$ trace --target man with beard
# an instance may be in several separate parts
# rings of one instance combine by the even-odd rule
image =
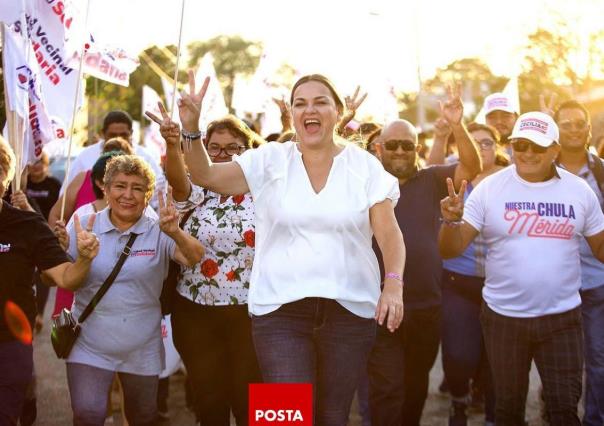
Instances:
[[[586,240],[582,237],[580,249],[582,282],[581,291],[583,326],[585,345],[585,361],[586,377],[585,410],[583,425],[589,426],[596,425],[601,426],[604,422],[604,265],[595,258]],[[571,99],[559,105],[554,114],[554,118],[559,128],[561,150],[556,162],[568,171],[584,179],[595,193],[602,208],[604,208],[604,166],[598,157],[589,153],[588,148],[591,135],[591,122],[589,113],[583,105]]]
[[[401,192],[401,202],[394,208],[397,220],[405,238],[407,250],[407,260],[404,273],[404,298],[405,313],[402,325],[393,334],[384,327],[378,327],[376,340],[368,365],[370,385],[370,408],[373,425],[419,425],[429,385],[429,374],[437,354],[440,337],[440,310],[442,263],[438,252],[437,239],[440,215],[440,201],[447,193],[446,177],[453,178],[458,188],[463,180],[471,181],[481,170],[480,157],[462,122],[463,107],[458,91],[449,90],[449,101],[442,105],[441,112],[451,128],[458,143],[460,163],[420,169],[418,165],[418,152],[421,148],[415,127],[409,121],[397,120],[384,127],[377,146],[385,169],[398,178]]]
[[[503,93],[493,93],[485,98],[484,107],[486,124],[496,128],[499,132],[501,136],[500,143],[505,149],[510,158],[512,153],[509,143],[509,139],[516,121],[518,117],[519,111],[518,105],[513,101],[511,97]]]

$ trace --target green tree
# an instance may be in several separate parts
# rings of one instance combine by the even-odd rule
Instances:
[[[206,53],[211,52],[214,58],[214,65],[217,77],[220,82],[222,87],[226,105],[231,109],[234,82],[236,74],[250,75],[255,71],[260,59],[262,47],[261,43],[246,40],[238,36],[229,36],[221,35],[206,41],[194,42],[189,44],[188,48],[190,56],[189,66],[193,67],[197,66],[198,62]]]

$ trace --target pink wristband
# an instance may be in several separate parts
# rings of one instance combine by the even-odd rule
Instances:
[[[397,273],[391,272],[385,274],[385,279],[390,278],[400,281],[402,284],[403,280],[403,279],[401,275]]]

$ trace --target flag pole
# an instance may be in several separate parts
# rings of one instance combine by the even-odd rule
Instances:
[[[71,169],[71,155],[73,139],[73,135],[75,124],[75,116],[76,118],[78,100],[80,92],[81,82],[83,71],[83,63],[85,54],[88,48],[88,42],[85,42],[80,51],[80,59],[78,69],[78,76],[76,84],[76,89],[74,98],[69,136],[67,160],[65,176],[63,186],[66,187]],[[86,34],[88,26],[88,20],[90,4],[90,0],[87,0],[87,4],[84,25],[84,34],[87,40],[89,38]],[[60,215],[60,220],[63,221],[64,217],[66,197],[66,193],[64,193],[61,204]]]
[[[171,105],[170,110],[170,119],[173,119],[175,106],[178,77],[179,66],[180,60],[180,56],[182,41],[183,24],[184,16],[185,4],[186,0],[182,0],[182,3],[180,21],[179,36],[176,57],[176,62],[175,67],[173,93]]]

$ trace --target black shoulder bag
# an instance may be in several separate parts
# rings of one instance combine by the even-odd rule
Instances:
[[[51,340],[53,348],[58,358],[64,359],[68,357],[75,342],[80,332],[80,326],[93,311],[113,283],[130,253],[132,246],[138,235],[131,232],[130,237],[113,269],[102,285],[86,307],[77,321],[73,317],[72,312],[64,308],[57,317],[53,318],[51,329]]]

